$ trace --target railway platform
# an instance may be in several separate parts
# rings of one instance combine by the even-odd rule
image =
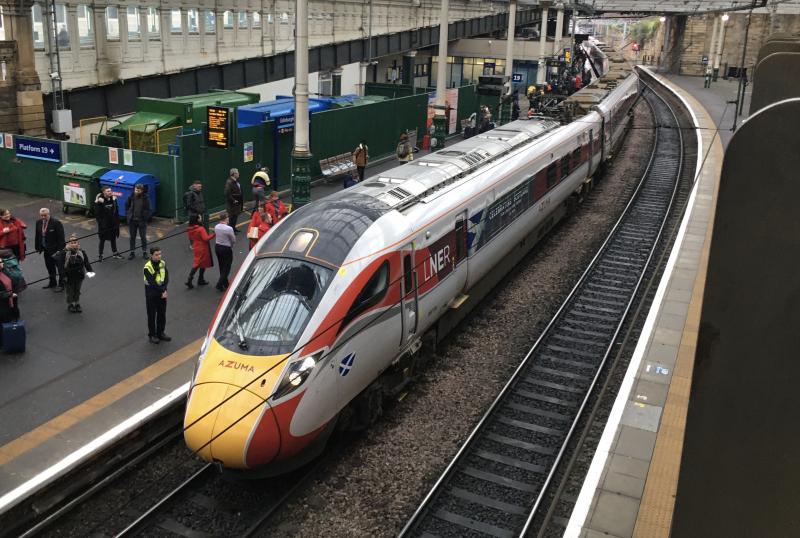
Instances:
[[[700,77],[661,76],[690,107],[698,125],[699,160],[694,187],[672,251],[642,332],[568,524],[565,536],[586,538],[669,537],[680,464],[715,206],[724,149],[730,139],[734,105],[727,102],[736,99],[736,82],[720,80],[709,89],[704,88]]]
[[[104,262],[97,263],[98,243],[95,220],[77,214],[62,215],[60,201],[0,190],[1,204],[27,224],[28,252],[32,251],[35,225],[40,207],[46,207],[64,224],[65,234],[78,233],[82,249],[86,250],[97,276],[84,282],[81,300],[83,314],[68,313],[64,294],[41,288],[48,280],[43,258],[34,252],[20,264],[29,286],[20,296],[20,309],[27,328],[27,349],[23,355],[0,355],[0,501],[0,516],[93,457],[186,395],[196,357],[222,294],[213,287],[218,275],[216,266],[207,270],[206,278],[212,285],[187,289],[184,284],[193,259],[184,226],[156,219],[148,227],[149,246],[160,245],[170,274],[166,332],[173,340],[155,345],[148,342],[142,278],[143,260],[137,243],[136,258],[128,261],[128,236],[124,224],[117,245],[124,259],[111,259],[107,243]],[[248,251],[245,233],[250,213],[244,213],[240,219],[233,268],[235,273]],[[319,182],[312,187],[312,199],[319,199],[343,188],[341,181]],[[394,158],[389,158],[367,168],[368,177],[397,165]],[[204,189],[222,188],[224,179],[217,185],[204,185]]]

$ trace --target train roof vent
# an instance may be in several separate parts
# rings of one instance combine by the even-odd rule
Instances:
[[[471,167],[477,166],[478,165],[490,157],[490,154],[484,150],[478,149],[469,152],[461,155],[460,159],[465,162]]]
[[[437,152],[436,151],[436,155],[453,156],[459,156],[464,155],[464,152],[455,150],[445,150]]]

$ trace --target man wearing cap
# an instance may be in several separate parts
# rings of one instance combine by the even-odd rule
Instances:
[[[84,278],[88,276],[90,278],[94,276],[86,251],[80,248],[77,235],[73,233],[69,237],[69,239],[65,249],[58,252],[54,255],[58,262],[61,269],[60,273],[64,275],[66,283],[66,298],[69,313],[81,313],[80,298],[81,289]]]
[[[162,253],[160,247],[151,247],[150,252],[150,260],[145,264],[143,269],[145,288],[146,305],[148,322],[148,335],[150,343],[157,344],[163,341],[170,342],[172,338],[165,334],[167,297],[167,289],[169,278],[165,262],[162,259]]]
[[[50,210],[47,208],[41,208],[39,212],[41,219],[37,221],[35,229],[35,251],[43,255],[49,278],[48,284],[43,289],[51,289],[58,292],[63,291],[64,285],[64,276],[62,271],[63,267],[52,257],[65,246],[65,237],[63,225],[58,219],[50,216]]]

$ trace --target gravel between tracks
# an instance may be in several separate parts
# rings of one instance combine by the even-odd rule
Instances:
[[[393,536],[400,530],[507,380],[559,306],[607,235],[630,196],[649,159],[653,131],[647,128],[632,129],[615,161],[579,210],[559,225],[489,296],[451,335],[402,401],[388,407],[377,424],[348,443],[339,456],[330,459],[312,485],[285,507],[259,536]],[[636,109],[635,127],[652,126],[649,109],[641,102]]]

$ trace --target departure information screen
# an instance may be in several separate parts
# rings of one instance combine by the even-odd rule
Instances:
[[[226,148],[229,146],[230,124],[231,108],[215,107],[209,106],[207,109],[207,145],[219,148]]]

